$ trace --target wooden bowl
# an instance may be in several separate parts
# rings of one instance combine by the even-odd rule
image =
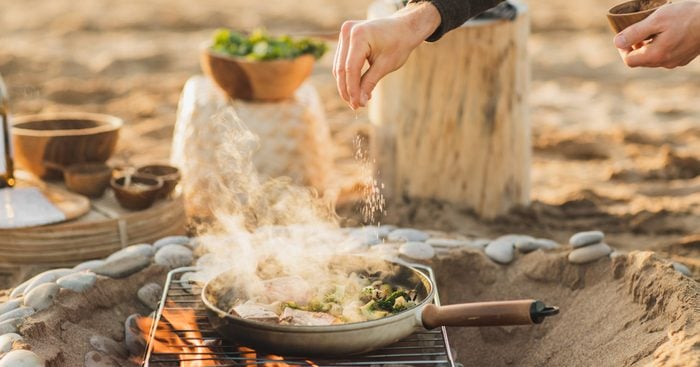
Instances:
[[[140,173],[149,174],[161,178],[163,181],[163,186],[160,191],[158,197],[163,198],[167,197],[175,189],[181,178],[180,170],[176,167],[168,165],[149,165],[138,168],[137,172]]]
[[[55,169],[56,166],[67,167],[77,163],[94,162],[105,162],[113,154],[118,140],[119,130],[124,122],[119,118],[109,115],[86,113],[51,113],[17,117],[12,127],[13,142],[17,164],[41,178],[58,178],[62,175],[60,170]]]
[[[69,166],[63,171],[65,184],[69,190],[86,196],[95,198],[102,196],[105,190],[109,184],[112,177],[112,168],[103,163],[80,163]]]
[[[632,0],[616,5],[609,10],[607,16],[610,26],[615,33],[619,33],[628,27],[645,19],[660,7],[669,3],[669,0]]]
[[[210,78],[232,99],[237,99],[259,101],[277,101],[291,98],[300,85],[310,76],[316,59],[311,55],[303,55],[293,59],[286,60],[256,61],[249,61],[242,58],[233,57],[213,51],[207,46],[202,49],[200,60],[202,70]]]
[[[154,203],[158,196],[160,190],[163,186],[163,180],[158,177],[141,173],[137,173],[130,176],[130,185],[126,186],[127,176],[113,177],[109,183],[114,192],[116,199],[122,207],[132,210],[142,210],[148,208]]]

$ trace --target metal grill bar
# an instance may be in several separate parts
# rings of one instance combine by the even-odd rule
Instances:
[[[380,367],[403,366],[426,366],[455,367],[451,353],[446,331],[444,327],[436,330],[416,333],[409,337],[392,345],[365,355],[330,359],[323,358],[307,359],[295,357],[281,357],[266,355],[258,356],[257,352],[240,350],[239,346],[222,340],[209,324],[206,310],[198,296],[189,292],[178,278],[186,272],[197,270],[193,267],[174,269],[168,274],[161,302],[151,329],[143,367],[158,367],[181,366],[181,363],[192,363],[202,361],[214,361],[218,367],[265,366],[280,366],[284,364],[291,366],[316,366],[320,367],[343,366],[363,366]],[[183,342],[195,341],[197,345],[206,346],[206,352],[191,351],[197,347],[192,344],[174,343],[167,345],[171,348],[180,348],[184,350],[178,353],[159,353],[153,350],[154,346],[153,339],[156,331],[161,322],[166,323],[162,318],[163,310],[172,311],[194,311],[198,330],[179,329],[171,331]],[[421,265],[413,265],[429,276],[435,285],[435,278],[431,268]],[[202,337],[191,337],[186,335],[193,332],[199,332]],[[436,290],[434,302],[439,305],[440,301]]]

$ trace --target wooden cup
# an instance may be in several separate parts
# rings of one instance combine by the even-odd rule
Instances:
[[[671,2],[670,0],[632,0],[617,5],[613,7],[608,11],[607,17],[611,28],[615,33],[619,33],[628,27],[645,19],[660,7]]]

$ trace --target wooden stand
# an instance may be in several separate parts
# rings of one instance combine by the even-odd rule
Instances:
[[[433,198],[473,208],[478,215],[489,218],[505,213],[516,204],[528,204],[530,185],[531,138],[528,101],[529,67],[526,47],[529,30],[529,21],[526,6],[518,4],[519,15],[514,21],[494,20],[469,22],[434,43],[424,43],[417,48],[404,66],[381,81],[373,93],[369,111],[375,130],[373,153],[378,165],[379,178],[386,186],[385,196],[390,200],[402,197]]]
[[[179,167],[183,174],[182,182],[188,216],[203,218],[211,216],[213,209],[221,207],[222,198],[231,193],[231,188],[237,187],[237,177],[232,177],[230,152],[222,155],[222,151],[231,147],[233,137],[226,125],[237,123],[227,118],[227,110],[233,110],[238,118],[259,140],[259,146],[254,149],[251,159],[257,174],[262,179],[286,176],[296,185],[313,187],[325,197],[335,197],[329,182],[333,175],[334,168],[330,130],[325,118],[320,99],[314,87],[304,83],[297,91],[293,99],[270,103],[230,100],[204,76],[193,76],[186,82],[178,107],[178,116],[172,146],[171,163]]]

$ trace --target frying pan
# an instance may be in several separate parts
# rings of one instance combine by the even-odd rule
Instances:
[[[236,276],[235,270],[222,273],[207,283],[202,292],[202,299],[208,311],[209,320],[216,331],[224,338],[246,346],[272,353],[294,356],[333,356],[365,353],[394,343],[418,331],[444,326],[486,326],[539,324],[547,317],[558,313],[558,308],[545,306],[542,302],[530,299],[524,300],[470,303],[441,306],[432,304],[435,290],[431,280],[421,272],[413,267],[392,262],[390,275],[382,279],[385,283],[415,290],[419,301],[416,306],[393,315],[376,320],[336,325],[316,326],[278,325],[245,319],[225,312],[237,297],[236,290],[229,285]]]

